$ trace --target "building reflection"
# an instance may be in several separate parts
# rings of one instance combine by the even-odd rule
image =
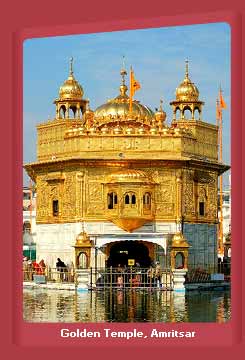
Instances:
[[[159,291],[132,289],[123,290],[115,289],[93,292],[80,292],[66,291],[58,292],[51,290],[24,290],[24,300],[23,315],[25,321],[38,322],[148,322],[212,322],[223,323],[229,320],[231,315],[231,306],[230,293],[227,291],[212,291],[199,292],[195,291],[186,293],[176,293],[169,291]]]

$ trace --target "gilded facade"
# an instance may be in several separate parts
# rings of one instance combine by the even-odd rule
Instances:
[[[173,110],[173,117],[168,125],[161,101],[158,109],[155,113],[147,106],[133,99],[131,110],[126,79],[126,69],[121,69],[121,82],[118,95],[93,111],[84,95],[83,88],[75,78],[71,61],[69,77],[60,88],[59,96],[54,102],[56,108],[55,117],[37,126],[37,162],[25,165],[25,169],[36,184],[37,194],[37,256],[54,264],[56,258],[60,257],[67,261],[75,261],[79,267],[79,250],[75,245],[80,233],[90,237],[91,247],[88,266],[93,266],[95,261],[94,256],[98,256],[100,266],[105,266],[110,254],[108,250],[113,243],[127,241],[143,241],[148,248],[152,262],[162,253],[168,252],[168,247],[175,233],[182,231],[190,246],[189,253],[189,266],[216,267],[217,237],[216,230],[217,220],[217,198],[218,176],[229,168],[218,160],[218,127],[202,120],[202,109],[204,102],[199,99],[199,91],[190,79],[187,62],[184,80],[176,90],[176,98],[170,103]],[[81,246],[81,254],[87,252]]]

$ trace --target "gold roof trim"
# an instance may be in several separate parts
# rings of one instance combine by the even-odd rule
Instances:
[[[45,179],[47,181],[61,180],[65,180],[65,175],[60,171],[58,172],[52,172],[47,175]]]
[[[155,182],[143,171],[141,170],[127,169],[126,170],[122,170],[115,173],[110,174],[106,179],[106,183],[141,183],[154,184]]]

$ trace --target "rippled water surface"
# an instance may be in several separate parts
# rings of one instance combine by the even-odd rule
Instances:
[[[194,291],[183,294],[161,291],[132,290],[92,291],[76,292],[65,290],[47,290],[43,289],[27,290],[25,289],[23,293],[23,316],[25,321],[32,322],[217,322],[222,323],[228,321],[231,315],[231,300],[229,291],[208,291],[198,292]]]

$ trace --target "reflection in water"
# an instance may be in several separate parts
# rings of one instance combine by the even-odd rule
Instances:
[[[59,291],[39,289],[37,290],[24,290],[23,315],[25,321],[34,322],[215,322],[222,323],[228,321],[231,315],[231,303],[229,291],[206,291],[200,292],[192,291],[185,294],[162,291],[153,291],[136,289],[126,290],[111,290],[92,292],[83,292]]]

